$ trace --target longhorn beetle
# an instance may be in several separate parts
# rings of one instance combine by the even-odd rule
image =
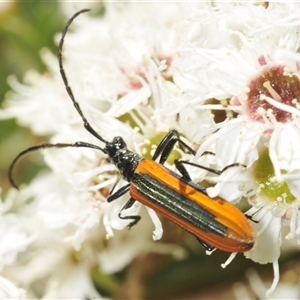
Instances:
[[[175,165],[180,175],[163,166],[177,142],[181,148],[194,155],[195,151],[182,140],[176,130],[171,130],[162,140],[158,146],[151,160],[142,157],[138,154],[128,150],[125,142],[121,136],[114,137],[111,142],[107,141],[95,131],[84,115],[79,104],[75,99],[63,67],[62,54],[64,39],[71,24],[77,16],[90,10],[84,9],[74,14],[69,20],[64,28],[58,49],[58,60],[60,72],[67,92],[83,122],[85,129],[105,145],[103,147],[80,141],[73,143],[60,143],[52,144],[46,143],[31,147],[23,151],[15,158],[10,167],[8,176],[12,185],[17,188],[12,175],[13,168],[18,160],[24,155],[30,152],[45,148],[84,147],[99,150],[108,155],[107,161],[114,164],[128,184],[113,193],[114,187],[106,201],[111,202],[117,199],[129,191],[130,198],[118,215],[122,219],[131,220],[130,227],[138,223],[141,217],[137,215],[122,216],[121,212],[125,209],[129,208],[137,201],[151,208],[183,228],[195,236],[204,247],[208,250],[218,249],[229,252],[244,252],[250,250],[254,243],[254,235],[253,230],[244,214],[232,204],[220,198],[210,198],[204,188],[192,182],[184,164],[195,166],[220,175],[223,171],[218,171],[183,160],[175,160]]]

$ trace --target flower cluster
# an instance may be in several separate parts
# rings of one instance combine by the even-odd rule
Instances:
[[[162,136],[171,129],[176,129],[197,152],[195,158],[177,148],[176,154],[185,159],[220,170],[226,168],[219,177],[198,168],[188,168],[193,180],[198,182],[204,179],[215,184],[206,190],[212,198],[218,195],[235,204],[246,198],[251,207],[247,213],[255,222],[256,240],[254,248],[244,255],[260,264],[273,263],[275,277],[269,293],[274,290],[279,279],[278,260],[280,253],[282,225],[289,225],[288,239],[299,241],[300,235],[298,205],[300,170],[299,55],[300,5],[296,3],[173,3],[151,2],[146,3],[107,3],[103,17],[92,17],[83,13],[72,25],[72,30],[67,34],[63,51],[64,68],[74,95],[86,117],[99,134],[109,141],[115,136],[122,136],[131,150],[149,158]],[[50,171],[39,176],[17,194],[8,194],[8,203],[14,202],[13,215],[2,208],[1,228],[8,228],[2,236],[5,253],[0,252],[0,259],[5,276],[25,288],[29,296],[50,298],[69,297],[101,297],[91,283],[89,272],[95,266],[108,273],[120,270],[140,252],[152,249],[151,232],[154,223],[153,239],[159,239],[162,234],[161,222],[152,210],[136,205],[130,210],[145,216],[139,225],[129,231],[123,230],[130,221],[118,218],[118,213],[128,199],[128,194],[109,204],[105,201],[118,176],[115,167],[107,162],[104,153],[91,149],[75,148],[55,149],[44,149],[42,154]],[[95,144],[99,142],[83,128],[82,120],[74,108],[63,84],[55,55],[44,49],[41,54],[48,71],[45,75],[29,70],[21,84],[13,76],[8,79],[12,88],[0,113],[0,118],[16,118],[20,125],[28,127],[37,135],[48,135],[50,143],[82,141]],[[0,288],[23,297],[24,291],[19,290],[3,277]],[[44,278],[42,290],[37,290],[34,283]],[[71,15],[70,6],[62,5],[67,15]],[[58,265],[64,266],[63,271],[54,272]],[[168,168],[175,169],[168,159]],[[124,182],[120,181],[116,188],[123,186]],[[216,155],[203,155],[206,151]]]
[[[269,293],[273,291],[279,278],[278,263],[280,252],[282,226],[289,225],[289,232],[285,238],[299,240],[299,224],[300,216],[298,212],[299,202],[298,198],[300,174],[299,153],[300,139],[299,88],[300,80],[298,51],[300,44],[298,32],[300,24],[299,12],[300,6],[296,4],[267,3],[255,5],[218,4],[210,11],[202,10],[194,14],[187,26],[179,58],[176,63],[174,79],[185,95],[179,108],[189,105],[199,110],[216,109],[216,117],[223,118],[218,121],[212,133],[201,145],[194,160],[206,151],[214,151],[221,168],[234,163],[247,166],[246,170],[239,168],[222,173],[215,187],[207,189],[210,196],[220,195],[230,201],[236,202],[242,197],[247,197],[252,207],[247,213],[259,222],[253,225],[256,231],[256,240],[255,247],[244,255],[261,264],[272,262],[274,266],[274,281]],[[220,116],[219,110],[226,111],[226,116]]]

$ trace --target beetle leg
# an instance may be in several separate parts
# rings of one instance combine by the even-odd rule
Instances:
[[[196,236],[195,236],[198,241],[206,251],[211,252],[216,248],[212,246],[203,241],[199,238]]]
[[[118,217],[123,220],[133,220],[128,226],[129,229],[140,221],[141,217],[139,215],[135,215],[127,216],[124,217],[121,215],[123,210],[125,210],[133,206],[136,201],[132,198],[130,198],[119,212]],[[130,184],[127,184],[127,185],[121,188],[107,198],[107,202],[111,202],[119,198],[123,195],[128,192],[130,188]]]
[[[246,166],[242,164],[238,163],[235,163],[228,165],[224,168],[221,171],[217,170],[204,166],[191,162],[182,160],[177,160],[177,162],[175,162],[175,164],[180,165],[186,164],[189,165],[203,169],[208,171],[217,175],[221,175],[223,172],[232,167],[236,167],[241,166],[245,168],[246,168]],[[180,171],[179,168],[178,170]]]
[[[114,191],[114,189],[115,189],[117,185],[120,181],[122,178],[120,173],[118,173],[117,178],[111,190],[110,191],[110,195],[112,195]],[[115,199],[117,198],[115,198],[107,202],[110,202],[114,200]],[[107,197],[110,198],[110,197],[111,196]],[[123,195],[122,193],[121,195]]]
[[[128,226],[129,229],[133,226],[137,224],[141,219],[141,216],[137,215],[132,215],[123,217],[121,214],[122,214],[122,211],[127,209],[133,206],[136,201],[132,198],[131,197],[127,203],[126,201],[126,203],[121,210],[118,215],[119,218],[125,220],[133,220]]]
[[[186,150],[194,155],[197,153],[189,146],[183,141],[180,138],[179,132],[175,130],[171,130],[170,132],[165,135],[165,136],[159,144],[152,158],[154,160],[155,160],[160,156],[159,162],[160,164],[164,164],[168,158],[174,147],[177,142],[178,142],[181,149]]]
[[[107,202],[111,202],[119,198],[123,195],[128,192],[130,188],[130,184],[127,184],[127,185],[121,188],[114,193],[108,196],[110,197],[107,198]]]
[[[191,180],[190,176],[183,164],[182,161],[179,160],[175,160],[174,163],[177,169],[185,179],[190,180]]]
[[[191,162],[182,160],[177,160],[176,162],[175,160],[175,164],[177,168],[180,172],[182,172],[178,168],[177,166],[180,166],[180,168],[184,168],[185,169],[183,165],[185,165],[183,164],[189,165],[203,169],[208,171],[217,175],[219,175],[225,170],[220,171],[204,166]]]

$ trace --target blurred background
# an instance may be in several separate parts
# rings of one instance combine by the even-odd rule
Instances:
[[[217,251],[210,256],[205,255],[204,251],[194,238],[177,227],[163,219],[164,227],[164,237],[162,241],[182,245],[185,250],[186,255],[184,259],[177,260],[170,255],[142,254],[134,259],[133,263],[117,274],[106,276],[101,276],[96,272],[91,273],[96,287],[104,295],[119,299],[133,299],[139,294],[141,299],[233,299],[232,286],[238,282],[244,283],[250,295],[257,299],[252,292],[248,282],[245,278],[246,271],[252,268],[257,270],[262,279],[266,280],[266,287],[269,288],[273,277],[272,265],[258,265],[240,255],[224,270],[220,265],[228,259],[228,254]],[[38,52],[45,47],[50,49],[55,53],[57,48],[54,42],[54,34],[61,32],[66,20],[61,11],[57,1],[9,1],[0,3],[0,99],[1,105],[10,89],[7,83],[7,77],[12,74],[16,75],[18,80],[22,81],[23,76],[28,69],[35,69],[41,72],[45,71]],[[1,185],[4,194],[8,189],[7,170],[14,157],[21,151],[46,139],[34,136],[27,130],[18,126],[14,120],[0,121],[0,173]],[[280,282],[298,283],[300,269],[296,254],[290,252],[282,256],[280,264],[281,276]],[[33,154],[19,164],[18,169],[21,174],[16,174],[16,180],[23,182],[29,181],[43,165]]]

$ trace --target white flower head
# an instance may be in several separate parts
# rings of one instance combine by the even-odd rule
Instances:
[[[17,214],[10,211],[14,203],[19,197],[17,197],[16,192],[11,190],[5,200],[5,201],[0,200],[0,265],[0,271],[7,265],[12,265],[16,261],[18,253],[25,251],[35,238],[35,234],[31,235],[24,229],[21,218]]]
[[[253,207],[246,213],[259,223],[253,225],[256,233],[256,241],[252,250],[246,253],[246,256],[260,263],[273,262],[275,275],[273,284],[268,292],[271,293],[275,288],[279,278],[278,261],[280,255],[282,220],[290,225],[290,231],[286,238],[299,240],[299,196],[300,176],[299,154],[300,147],[299,116],[299,94],[300,80],[298,51],[300,44],[299,34],[300,24],[300,7],[298,3],[280,3],[270,2],[266,5],[254,5],[250,2],[241,4],[217,3],[211,10],[197,11],[187,24],[175,70],[174,79],[183,92],[182,102],[174,112],[178,112],[187,102],[196,109],[215,109],[216,125],[211,127],[211,134],[199,148],[195,161],[206,151],[215,152],[220,170],[227,169],[221,175],[217,184],[207,190],[211,197],[219,195],[234,202],[246,196]],[[225,167],[232,164],[239,164],[230,168]],[[218,113],[223,110],[225,115]]]
[[[24,289],[18,288],[10,281],[7,279],[1,276],[0,277],[0,299],[25,299],[26,297],[26,292]]]
[[[180,3],[156,3],[139,5],[132,2],[122,5],[108,4],[104,17],[92,18],[87,14],[82,14],[73,24],[65,39],[63,51],[63,66],[74,96],[78,102],[85,117],[98,134],[109,143],[115,135],[124,138],[129,149],[150,158],[155,150],[155,146],[170,129],[176,129],[195,145],[206,133],[198,133],[197,121],[204,129],[214,124],[210,112],[196,112],[188,106],[177,116],[167,114],[176,107],[180,91],[173,81],[173,62],[175,58],[180,22],[186,19],[194,4],[186,6]],[[143,218],[138,227],[129,232],[124,230],[133,220],[120,218],[119,214],[129,198],[128,192],[112,203],[105,201],[118,177],[117,169],[106,161],[107,155],[102,151],[80,147],[61,147],[61,149],[45,149],[41,152],[50,172],[38,175],[28,186],[22,189],[26,225],[31,231],[36,230],[38,235],[35,242],[22,258],[27,261],[31,250],[39,257],[24,266],[18,263],[6,270],[7,274],[13,274],[16,281],[23,283],[34,296],[59,298],[69,294],[71,285],[78,288],[77,295],[92,297],[91,281],[81,281],[82,277],[88,277],[92,265],[98,265],[103,272],[115,272],[123,268],[141,251],[153,251],[152,240],[159,240],[163,233],[161,222],[154,211],[137,203],[130,208],[122,211],[121,217],[141,214]],[[36,134],[49,136],[49,143],[71,143],[81,141],[105,147],[83,127],[83,120],[75,109],[62,81],[56,57],[45,49],[40,52],[48,70],[46,74],[39,74],[33,70],[27,73],[22,84],[13,77],[8,78],[12,88],[0,113],[1,118],[16,118],[21,125],[29,127]],[[171,161],[180,156],[189,159],[191,155],[179,150],[165,163],[172,168]],[[39,278],[44,278],[44,287],[39,295],[34,287]],[[86,254],[74,265],[70,259],[71,253]],[[54,266],[64,268],[65,273],[54,272]],[[115,191],[125,186],[124,180],[115,186]],[[35,217],[29,219],[28,210]],[[123,254],[118,254],[122,244]],[[59,43],[60,35],[56,39]]]

